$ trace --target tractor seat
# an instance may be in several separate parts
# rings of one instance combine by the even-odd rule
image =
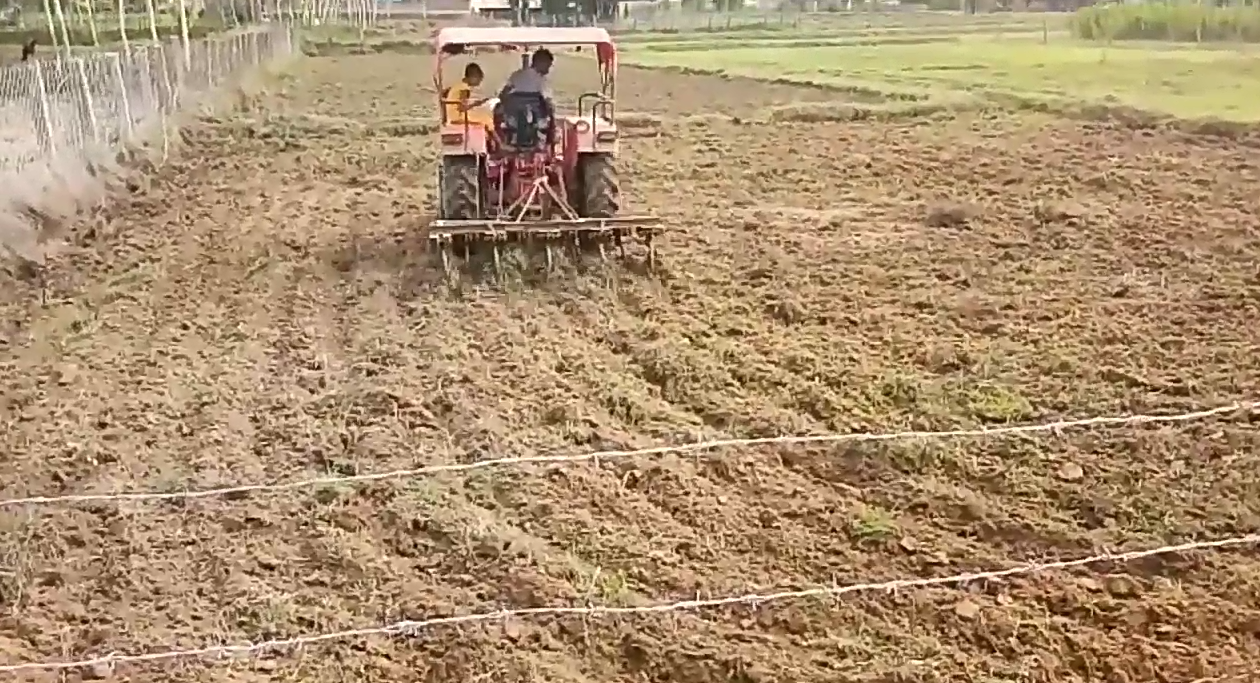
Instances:
[[[549,149],[554,146],[555,132],[554,113],[550,104],[541,93],[510,93],[494,107],[495,129],[505,148],[515,150],[528,150]]]

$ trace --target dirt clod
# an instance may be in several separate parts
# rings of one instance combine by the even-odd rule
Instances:
[[[955,604],[953,611],[959,617],[965,620],[971,621],[979,617],[981,610],[980,606],[974,602],[968,600],[964,600]]]
[[[965,226],[975,215],[975,209],[969,205],[951,202],[934,204],[927,209],[925,223],[929,228],[956,228]]]
[[[1084,477],[1084,469],[1079,465],[1075,463],[1065,463],[1059,468],[1058,473],[1059,478],[1065,481],[1078,481]]]

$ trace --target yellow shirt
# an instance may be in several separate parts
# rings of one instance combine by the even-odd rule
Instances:
[[[448,88],[443,99],[449,102],[444,105],[446,114],[446,118],[449,123],[459,123],[465,121],[465,113],[462,106],[472,99],[472,87],[463,81]]]
[[[483,108],[464,109],[472,100],[472,87],[465,82],[461,82],[449,88],[446,95],[443,99],[452,102],[445,105],[447,123],[468,123],[493,128],[493,115]]]

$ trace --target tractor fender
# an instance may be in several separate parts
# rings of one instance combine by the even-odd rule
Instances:
[[[487,150],[487,131],[483,125],[459,122],[443,124],[440,129],[440,148],[442,156],[475,154],[484,155]]]
[[[617,154],[618,150],[619,132],[615,123],[604,118],[600,117],[593,120],[591,116],[569,116],[565,118],[565,129],[573,128],[576,133],[576,149],[581,153],[598,153]]]

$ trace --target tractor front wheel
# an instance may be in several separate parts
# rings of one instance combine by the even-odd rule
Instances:
[[[448,156],[443,158],[439,181],[440,205],[440,218],[451,220],[468,220],[481,218],[481,204],[480,171],[477,156]]]
[[[613,156],[609,154],[585,154],[579,161],[579,174],[581,189],[579,210],[581,215],[588,218],[611,218],[616,216],[620,209],[620,186]]]

